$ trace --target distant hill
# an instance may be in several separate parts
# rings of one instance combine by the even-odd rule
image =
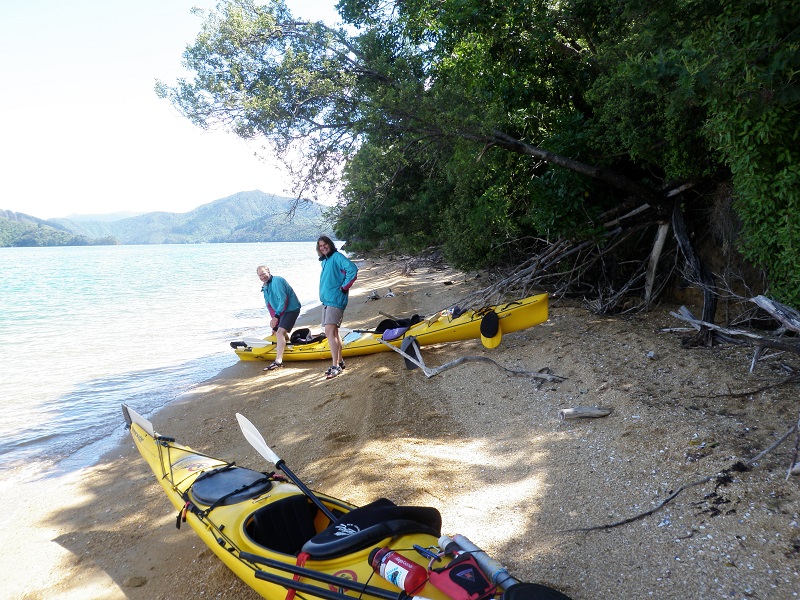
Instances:
[[[22,226],[35,226],[37,227],[46,226],[63,231],[67,231],[64,227],[56,225],[45,220],[23,213],[0,209],[0,218],[6,219],[7,221],[20,224]]]
[[[330,234],[332,229],[324,214],[325,207],[316,203],[302,202],[292,211],[295,203],[294,199],[254,190],[235,194],[201,206],[186,213],[151,212],[118,220],[98,219],[94,220],[60,219],[43,220],[10,211],[0,211],[0,246],[35,245],[72,245],[55,242],[71,237],[92,243],[149,244],[180,243],[216,243],[282,241],[313,241],[321,234]],[[31,234],[31,230],[53,231],[52,243],[17,243]],[[65,235],[56,235],[57,230]]]
[[[0,247],[17,246],[22,247],[59,246],[111,245],[119,243],[112,237],[95,237],[72,233],[66,227],[25,214],[6,210],[0,210]]]

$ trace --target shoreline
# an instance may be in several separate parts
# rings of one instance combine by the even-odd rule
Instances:
[[[16,466],[0,469],[0,485],[4,482],[15,483],[28,483],[47,477],[68,475],[74,471],[92,467],[109,454],[113,454],[119,446],[125,444],[128,435],[127,428],[122,426],[120,421],[110,434],[90,441],[71,453],[56,459],[46,452],[25,458],[14,458],[13,461]],[[210,367],[218,369],[192,382],[189,389],[165,401],[162,405],[144,410],[139,407],[131,406],[149,419],[158,418],[158,414],[187,394],[191,393],[193,389],[221,376],[226,370],[236,365],[238,360],[228,346],[227,350],[194,359],[197,364],[210,365],[229,360],[231,364],[221,367]],[[313,317],[308,316],[322,305],[317,300],[306,304],[298,319],[295,327],[314,327]],[[263,334],[266,335],[269,329],[268,313],[264,307],[264,323]],[[41,443],[45,448],[48,444]],[[210,370],[203,367],[203,371]]]
[[[23,499],[0,518],[3,534],[0,552],[0,567],[6,572],[16,571],[19,575],[8,590],[11,598],[43,598],[57,588],[60,598],[152,598],[153,590],[138,597],[139,581],[136,577],[122,579],[89,569],[90,575],[78,574],[71,562],[83,563],[82,552],[72,548],[69,541],[81,538],[70,534],[72,527],[59,525],[68,513],[105,502],[90,491],[97,481],[125,466],[137,471],[139,486],[156,482],[130,440],[120,411],[121,432],[116,429],[112,439],[95,441],[46,470],[36,468],[21,479],[16,472],[0,481],[0,490],[21,494]],[[235,387],[237,381],[267,378],[262,368],[269,363],[262,361],[237,361],[146,415],[158,431],[170,432],[188,420],[188,406],[202,403],[204,415],[212,411],[208,397],[226,386]],[[343,326],[362,327],[383,316],[368,310],[365,299],[372,289],[365,286],[371,283],[381,289],[384,280],[371,281],[371,271],[394,271],[386,262],[359,258],[359,285],[346,311]],[[300,315],[294,329],[307,327],[314,331],[319,328],[321,305],[318,301]],[[172,512],[169,503],[156,484],[156,496],[150,504],[155,513]],[[18,556],[30,553],[38,556],[45,569],[32,563],[29,572],[18,564]],[[15,533],[14,523],[28,523],[30,533],[21,544]],[[53,484],[63,493],[62,502],[55,508],[50,498]],[[62,463],[73,461],[83,452],[98,451],[98,455],[65,467]],[[233,434],[233,444],[253,450],[235,439],[242,434],[234,423],[227,435]],[[300,368],[311,369],[318,365],[327,365],[326,361],[303,361]],[[203,442],[188,434],[180,441],[196,447]],[[220,458],[239,461],[235,455],[218,450]],[[250,466],[261,471],[270,467],[259,463],[259,456]],[[130,482],[108,485],[112,491],[130,486]],[[80,528],[92,529],[90,522],[79,517]],[[396,287],[402,277],[398,274],[387,281]],[[72,584],[64,584],[64,577],[75,579]],[[114,514],[115,509],[106,507],[105,514]],[[252,591],[245,587],[245,598]],[[265,317],[265,332],[270,328]],[[147,519],[146,513],[135,517]],[[295,364],[282,369],[288,372]],[[197,540],[189,538],[188,542],[194,544]]]
[[[11,269],[7,298],[15,309],[6,316],[0,337],[2,344],[2,389],[7,397],[7,410],[0,429],[0,477],[19,478],[37,461],[45,469],[71,468],[86,461],[69,458],[99,439],[106,440],[119,425],[119,403],[133,404],[141,414],[148,414],[237,361],[227,343],[234,339],[267,333],[268,318],[254,266],[272,258],[280,261],[282,273],[292,281],[305,309],[318,303],[316,284],[307,274],[319,270],[319,262],[310,242],[267,242],[263,243],[153,246],[129,246],[121,256],[106,256],[89,247],[79,253],[61,256],[58,248],[42,249]],[[56,293],[43,296],[33,283],[54,260],[63,280]],[[201,281],[183,276],[198,265],[202,265]],[[94,459],[105,449],[89,451],[87,458]],[[128,289],[125,299],[113,290]]]
[[[156,430],[198,450],[258,470],[272,470],[243,437],[233,414],[240,411],[257,426],[271,446],[310,487],[359,505],[384,496],[400,504],[434,506],[442,513],[445,534],[462,533],[508,567],[514,576],[556,588],[577,600],[605,597],[736,597],[793,598],[800,589],[800,557],[800,497],[796,481],[783,482],[788,447],[764,457],[757,469],[688,489],[656,514],[606,531],[579,534],[571,529],[619,521],[655,506],[680,485],[723,470],[737,457],[748,457],[769,446],[786,425],[776,406],[792,406],[792,390],[775,389],[751,399],[723,395],[725,391],[757,388],[771,379],[767,370],[748,375],[749,352],[738,348],[687,352],[676,337],[657,333],[673,323],[667,306],[630,319],[595,315],[567,302],[552,302],[547,323],[506,336],[497,348],[488,351],[476,340],[424,347],[425,362],[433,367],[467,355],[487,356],[506,368],[536,372],[544,367],[568,379],[559,384],[537,384],[483,363],[468,363],[431,378],[407,369],[394,352],[352,358],[344,375],[325,382],[325,361],[292,362],[277,372],[262,372],[265,362],[236,362],[157,412],[152,418]],[[131,442],[126,440],[87,470],[39,481],[5,512],[0,566],[13,575],[7,593],[14,599],[165,599],[185,596],[189,585],[193,597],[254,600],[259,597],[225,568],[188,528],[175,529],[175,512]],[[370,327],[389,314],[431,314],[469,295],[478,282],[452,270],[418,271],[406,277],[388,261],[364,260],[343,324],[352,328]],[[610,417],[562,422],[557,411],[581,404],[613,407]],[[299,326],[312,327],[315,310]],[[377,288],[381,300],[365,300]],[[389,287],[397,297],[383,298]]]

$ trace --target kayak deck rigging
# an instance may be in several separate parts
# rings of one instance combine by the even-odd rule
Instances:
[[[307,489],[268,447],[250,421],[237,414],[248,441],[293,481],[275,473],[261,473],[196,451],[154,431],[151,423],[123,404],[123,412],[135,444],[174,507],[178,510],[177,527],[186,522],[219,559],[257,593],[269,600],[286,600],[288,590],[327,600],[350,600],[369,597],[384,600],[409,600],[412,594],[430,600],[569,600],[565,595],[545,586],[517,581],[499,564],[461,536],[441,536],[442,521],[438,509],[431,507],[399,506],[384,497],[361,507]],[[403,588],[402,577],[379,570],[372,559],[380,551],[423,573],[418,589]],[[439,575],[457,566],[459,570],[469,567],[484,571],[487,585],[476,595],[448,582],[452,578]]]

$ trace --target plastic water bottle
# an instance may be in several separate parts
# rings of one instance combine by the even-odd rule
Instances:
[[[387,547],[374,549],[370,552],[369,561],[374,571],[391,583],[408,593],[412,593],[422,587],[427,580],[427,569],[422,566]]]

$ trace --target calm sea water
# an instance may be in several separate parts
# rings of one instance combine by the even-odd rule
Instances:
[[[255,269],[261,263],[290,282],[306,310],[318,304],[318,262],[313,242],[285,243],[27,248],[0,248],[0,399],[0,479],[84,466],[122,439],[124,432],[120,406],[124,401],[146,416],[238,360],[228,344],[239,337],[268,335],[268,318]]]

